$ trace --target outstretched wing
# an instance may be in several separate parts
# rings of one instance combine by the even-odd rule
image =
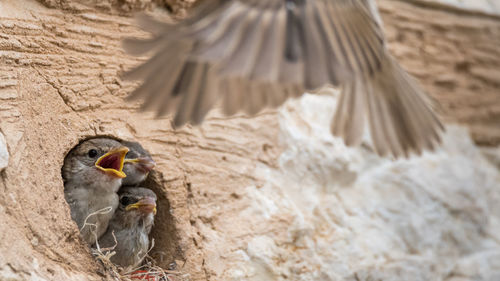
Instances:
[[[127,78],[144,79],[144,83],[132,93],[131,98],[145,97],[144,109],[155,109],[161,115],[171,112],[175,113],[174,123],[178,126],[188,122],[199,123],[218,99],[222,99],[224,111],[229,115],[241,110],[254,114],[266,106],[275,107],[283,103],[287,98],[299,96],[306,90],[313,90],[327,84],[345,86],[332,127],[332,133],[345,137],[348,143],[359,143],[365,120],[365,115],[370,117],[370,127],[378,153],[392,152],[396,157],[411,150],[419,151],[423,148],[429,148],[429,137],[423,136],[414,140],[415,136],[427,135],[430,131],[437,132],[439,121],[421,127],[424,122],[436,119],[426,103],[421,100],[423,95],[412,83],[402,82],[407,75],[387,53],[378,15],[370,0],[205,0],[187,20],[174,24],[163,23],[144,15],[138,18],[140,25],[154,36],[148,40],[129,39],[124,42],[125,48],[132,54],[141,55],[152,50],[156,53],[146,62],[126,74]],[[386,104],[391,101],[391,111],[376,111],[371,102]],[[395,134],[380,137],[378,130],[382,128],[395,128]],[[410,108],[415,100],[419,101],[412,110],[408,109],[408,102],[403,104],[400,97],[407,97],[411,99]],[[385,114],[387,118],[382,120],[377,114]],[[414,116],[415,112],[420,112],[418,117]],[[383,123],[373,123],[373,119]],[[396,148],[398,143],[403,149]],[[394,82],[395,86],[387,85]]]

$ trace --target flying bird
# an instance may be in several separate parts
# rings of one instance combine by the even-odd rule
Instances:
[[[417,84],[388,52],[380,18],[374,0],[203,0],[187,19],[176,23],[166,23],[145,15],[138,17],[139,26],[153,35],[149,39],[137,39],[131,38],[124,40],[124,49],[134,55],[154,54],[148,61],[125,73],[125,79],[140,79],[144,81],[129,97],[133,99],[144,98],[142,109],[154,109],[159,116],[173,112],[175,127],[188,122],[199,124],[215,103],[221,101],[224,112],[230,115],[242,110],[251,115],[266,107],[277,107],[290,97],[297,97],[308,91],[314,91],[326,85],[341,87],[341,93],[331,125],[331,134],[343,137],[347,145],[360,144],[366,123],[368,124],[375,151],[380,155],[407,156],[412,152],[419,154],[426,149],[432,150],[440,141],[440,135],[443,127],[434,112],[430,100]]]
[[[126,176],[123,171],[124,159],[128,149],[115,140],[106,138],[94,138],[83,142],[71,150],[65,158],[62,170],[65,198],[70,207],[72,219],[76,222],[80,230],[83,239],[90,245],[94,244],[96,240],[105,232],[109,222],[114,213],[118,204],[118,197],[117,192],[122,183],[122,179]]]
[[[119,205],[114,215],[109,224],[108,230],[98,241],[100,247],[110,248],[114,247],[115,254],[109,259],[114,263],[123,267],[135,267],[139,265],[147,254],[150,242],[148,237],[154,222],[154,216],[156,213],[156,202],[157,198],[154,192],[146,188],[138,187],[122,187],[119,192]]]
[[[127,176],[122,181],[122,186],[136,186],[144,181],[149,173],[155,166],[156,164],[150,155],[138,142],[126,141],[121,141],[121,144],[130,149],[125,158],[123,170]]]

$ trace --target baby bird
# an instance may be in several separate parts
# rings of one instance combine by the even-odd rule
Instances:
[[[123,170],[127,176],[122,181],[122,186],[136,186],[145,180],[150,171],[154,168],[156,164],[153,160],[150,155],[140,144],[136,142],[126,141],[121,141],[121,144],[129,148],[129,152],[127,154],[124,162],[124,166]]]
[[[154,216],[156,213],[156,202],[157,198],[154,192],[148,189],[140,187],[122,187],[118,193],[120,198],[118,207],[114,215],[109,224],[108,230],[98,241],[100,247],[105,248],[114,247],[115,254],[110,258],[113,263],[123,267],[134,267],[140,265],[148,252],[149,242],[148,236],[154,223]]]
[[[123,171],[124,159],[129,149],[113,139],[103,138],[94,138],[83,142],[71,150],[65,158],[62,173],[64,184],[65,198],[69,205],[71,210],[71,217],[77,224],[84,240],[91,245],[105,232],[109,222],[113,215],[118,204],[118,197],[117,192],[122,183],[122,179],[126,176]]]

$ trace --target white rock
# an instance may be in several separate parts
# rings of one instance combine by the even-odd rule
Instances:
[[[0,170],[1,170],[7,167],[9,160],[9,153],[7,147],[6,141],[4,136],[0,131]]]
[[[437,2],[448,5],[453,6],[467,10],[480,11],[486,13],[500,15],[500,1],[496,0],[422,0],[429,2]]]
[[[238,272],[233,280],[286,280],[318,280],[446,280],[455,271],[459,276],[466,275],[471,280],[492,280],[500,275],[497,256],[500,251],[500,208],[497,203],[500,196],[500,173],[482,154],[472,141],[465,128],[454,126],[447,127],[442,146],[436,152],[394,161],[379,157],[371,151],[369,141],[365,140],[364,148],[349,148],[330,134],[329,124],[336,100],[335,96],[306,95],[301,99],[290,101],[279,111],[281,133],[280,138],[286,148],[280,157],[278,169],[263,165],[257,166],[256,177],[265,179],[266,184],[258,189],[253,186],[248,186],[245,197],[251,202],[242,214],[264,224],[272,217],[292,217],[293,221],[286,232],[289,238],[281,240],[271,235],[257,237],[248,244],[247,252],[250,259],[234,261]]]

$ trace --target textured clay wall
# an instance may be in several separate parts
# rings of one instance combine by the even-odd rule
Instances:
[[[346,148],[341,141],[330,136],[328,126],[336,96],[308,96],[285,104],[281,109],[264,111],[252,118],[241,115],[225,118],[213,111],[203,126],[172,129],[169,118],[154,119],[152,114],[136,113],[139,104],[122,101],[137,84],[121,81],[118,74],[140,61],[122,53],[119,40],[124,36],[143,36],[127,12],[147,7],[151,1],[107,0],[83,1],[63,0],[2,0],[0,4],[0,126],[9,154],[8,165],[0,173],[0,280],[97,280],[111,278],[93,258],[80,238],[63,196],[63,185],[60,172],[65,154],[84,137],[106,135],[139,141],[150,151],[158,165],[149,183],[160,197],[159,210],[153,235],[157,244],[150,254],[166,269],[173,260],[193,280],[495,280],[500,276],[500,210],[498,206],[500,180],[499,169],[486,160],[467,132],[468,127],[475,142],[496,147],[500,138],[500,18],[417,5],[403,1],[379,1],[390,48],[406,67],[441,104],[441,112],[448,124],[459,123],[466,127],[449,126],[443,147],[434,154],[398,161],[379,158],[370,151],[369,140],[360,148]],[[171,10],[182,15],[190,1],[167,1]]]

